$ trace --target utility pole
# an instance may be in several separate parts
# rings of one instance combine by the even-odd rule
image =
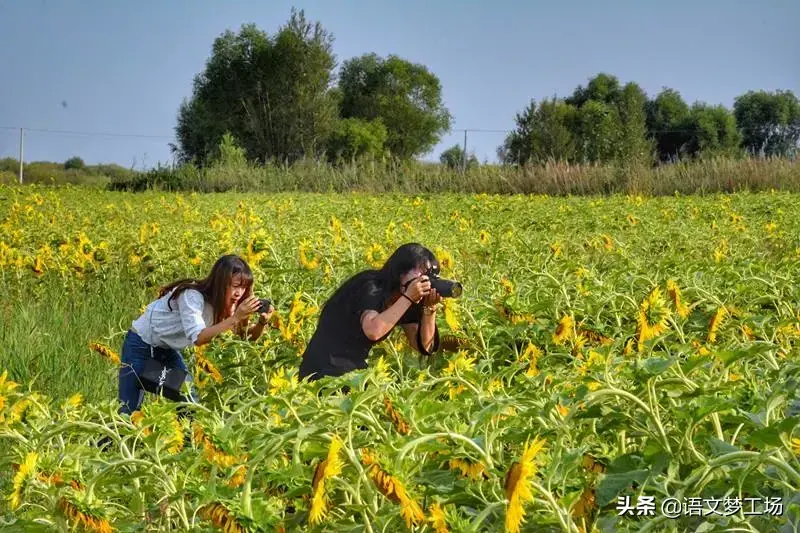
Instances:
[[[464,133],[464,142],[462,158],[462,169],[464,173],[466,173],[467,165],[467,131],[465,128]]]
[[[19,165],[20,163],[19,172],[19,184],[22,185],[23,183],[23,176],[24,154],[24,129],[20,127],[20,132],[19,155]]]

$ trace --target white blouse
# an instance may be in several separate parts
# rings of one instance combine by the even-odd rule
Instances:
[[[180,351],[194,344],[202,330],[213,325],[214,314],[212,305],[206,301],[199,291],[192,289],[185,289],[176,299],[169,303],[172,309],[167,305],[172,291],[148,305],[143,314],[132,323],[134,331],[147,343],[155,347],[170,348]]]

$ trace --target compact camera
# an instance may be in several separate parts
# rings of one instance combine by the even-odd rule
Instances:
[[[261,304],[258,310],[257,309],[257,313],[261,314],[262,313],[267,313],[272,305],[271,300],[261,298],[263,299],[259,299],[260,304]]]

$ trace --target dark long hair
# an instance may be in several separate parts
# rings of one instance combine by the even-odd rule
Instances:
[[[171,310],[171,304],[182,292],[188,289],[194,289],[201,293],[206,301],[211,303],[214,311],[214,322],[217,323],[223,320],[226,309],[225,295],[233,277],[237,275],[241,276],[246,288],[242,300],[252,294],[253,275],[249,266],[245,260],[236,255],[224,255],[217,260],[207,277],[200,280],[190,279],[180,279],[160,288],[159,298],[174,290],[168,301],[168,305]]]
[[[439,263],[432,251],[417,243],[406,243],[397,248],[380,269],[371,269],[362,271],[354,275],[344,282],[327,301],[323,307],[322,312],[328,306],[340,301],[351,301],[357,294],[365,289],[365,285],[369,282],[373,282],[382,293],[387,297],[392,293],[401,288],[400,277],[416,267],[424,268],[428,262],[434,267],[439,268]]]

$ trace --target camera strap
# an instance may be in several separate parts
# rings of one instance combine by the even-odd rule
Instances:
[[[431,351],[426,350],[422,341],[421,335],[422,327],[422,318],[421,316],[418,322],[417,337],[417,344],[421,353],[424,355],[429,356],[438,351],[440,342],[440,338],[439,334],[438,325],[434,323],[434,338],[433,345]]]

